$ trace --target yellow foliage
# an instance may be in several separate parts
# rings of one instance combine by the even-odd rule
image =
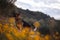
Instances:
[[[34,40],[40,40],[40,36],[39,35],[35,35]]]
[[[4,24],[3,27],[3,29],[2,30],[6,32],[7,30],[8,32],[9,26],[8,24]]]
[[[22,25],[23,24],[20,24],[16,25],[20,27],[20,29],[21,29],[23,30],[18,30],[17,27],[14,26],[15,20],[15,18],[11,17],[10,19],[9,17],[9,21],[8,19],[9,23],[6,23],[2,25],[0,22],[0,32],[5,33],[5,34],[8,39],[9,40],[14,40],[13,34],[15,37],[16,39],[16,37],[20,39],[21,37],[21,40],[25,39],[28,40],[50,40],[51,38],[51,36],[49,35],[43,36],[45,37],[41,36],[39,35],[41,35],[40,32],[32,30],[33,29],[26,26],[24,29]],[[37,21],[33,23],[35,24],[33,25],[37,28],[40,27],[40,23]],[[57,33],[56,31],[56,35],[59,35],[58,31]],[[57,38],[57,36],[54,37]],[[17,40],[18,40],[18,39],[17,38]]]
[[[32,31],[28,33],[30,34],[29,35],[28,39],[31,40],[40,40],[40,34],[37,32]]]
[[[2,24],[0,22],[0,27],[2,27]]]
[[[22,32],[21,31],[20,36],[21,38],[25,38],[27,34],[26,34]]]
[[[33,23],[34,26],[38,28],[39,26],[40,28],[40,23],[37,21]]]
[[[50,37],[51,39],[50,35],[46,35],[45,38],[47,40],[51,40]]]
[[[2,32],[2,24],[0,22],[0,32]]]
[[[9,28],[9,24],[4,24],[4,28],[6,29]]]
[[[20,31],[19,33],[17,29],[13,29],[13,34],[17,37],[21,36],[19,35],[20,33]]]
[[[16,18],[12,17],[10,18],[9,18],[8,22],[11,23],[15,23],[15,19]]]
[[[27,40],[34,40],[34,38],[33,38],[29,36],[28,38],[27,36]]]
[[[24,38],[23,37],[25,38],[29,33],[29,28],[25,27],[27,28],[23,28],[23,29],[20,33],[20,37]]]
[[[27,31],[27,34],[30,30],[30,28],[29,27],[25,27],[24,29],[26,33]]]
[[[40,32],[36,32],[37,35],[41,35]]]
[[[7,33],[5,34],[8,39],[9,40],[14,40],[11,34]]]

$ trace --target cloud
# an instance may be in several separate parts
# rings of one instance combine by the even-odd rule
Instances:
[[[48,8],[44,7],[46,8],[40,8],[42,9],[42,13],[43,12],[46,14],[51,15],[49,16],[56,18],[54,19],[59,19],[60,17],[60,9],[56,9],[52,8],[54,9]]]
[[[33,8],[34,7],[40,8],[40,7],[56,8],[56,9],[60,9],[60,3],[59,4],[57,0],[54,0],[52,1],[52,0],[36,0],[34,1],[34,0],[18,0],[17,3],[19,2],[19,4],[16,4],[21,6],[23,4],[25,5],[25,4],[29,4],[29,5],[26,5],[27,6],[31,5],[29,8],[31,7]],[[25,6],[22,6],[22,7],[25,7]],[[37,1],[39,1],[38,3]],[[35,2],[36,1],[36,2]],[[20,4],[21,4],[21,5]]]
[[[59,14],[60,16],[60,0],[16,0],[18,1],[14,4],[18,6],[17,7],[25,9],[27,9],[35,11],[41,11],[51,16],[52,17],[57,18],[55,19],[60,18]]]

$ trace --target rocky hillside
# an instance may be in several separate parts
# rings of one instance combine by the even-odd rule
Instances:
[[[42,13],[44,12],[35,11],[31,11],[27,9],[28,10],[26,10],[19,8],[18,9],[20,14],[23,15],[25,16],[23,17],[27,17],[31,19],[31,18],[34,19],[38,20],[42,19],[46,20],[46,19],[50,18],[50,16],[46,14]]]

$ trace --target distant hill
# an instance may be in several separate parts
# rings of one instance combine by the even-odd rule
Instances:
[[[31,11],[27,9],[28,10],[26,10],[19,8],[18,9],[20,14],[21,14],[29,18],[32,18],[38,20],[43,19],[50,18],[50,16],[46,14],[42,13],[44,12],[35,11]]]

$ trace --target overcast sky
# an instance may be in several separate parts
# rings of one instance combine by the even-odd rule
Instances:
[[[25,9],[28,9],[34,11],[40,11],[51,16],[52,17],[54,17],[56,19],[60,19],[60,0],[17,0],[17,2],[15,3],[17,6],[17,7]]]

